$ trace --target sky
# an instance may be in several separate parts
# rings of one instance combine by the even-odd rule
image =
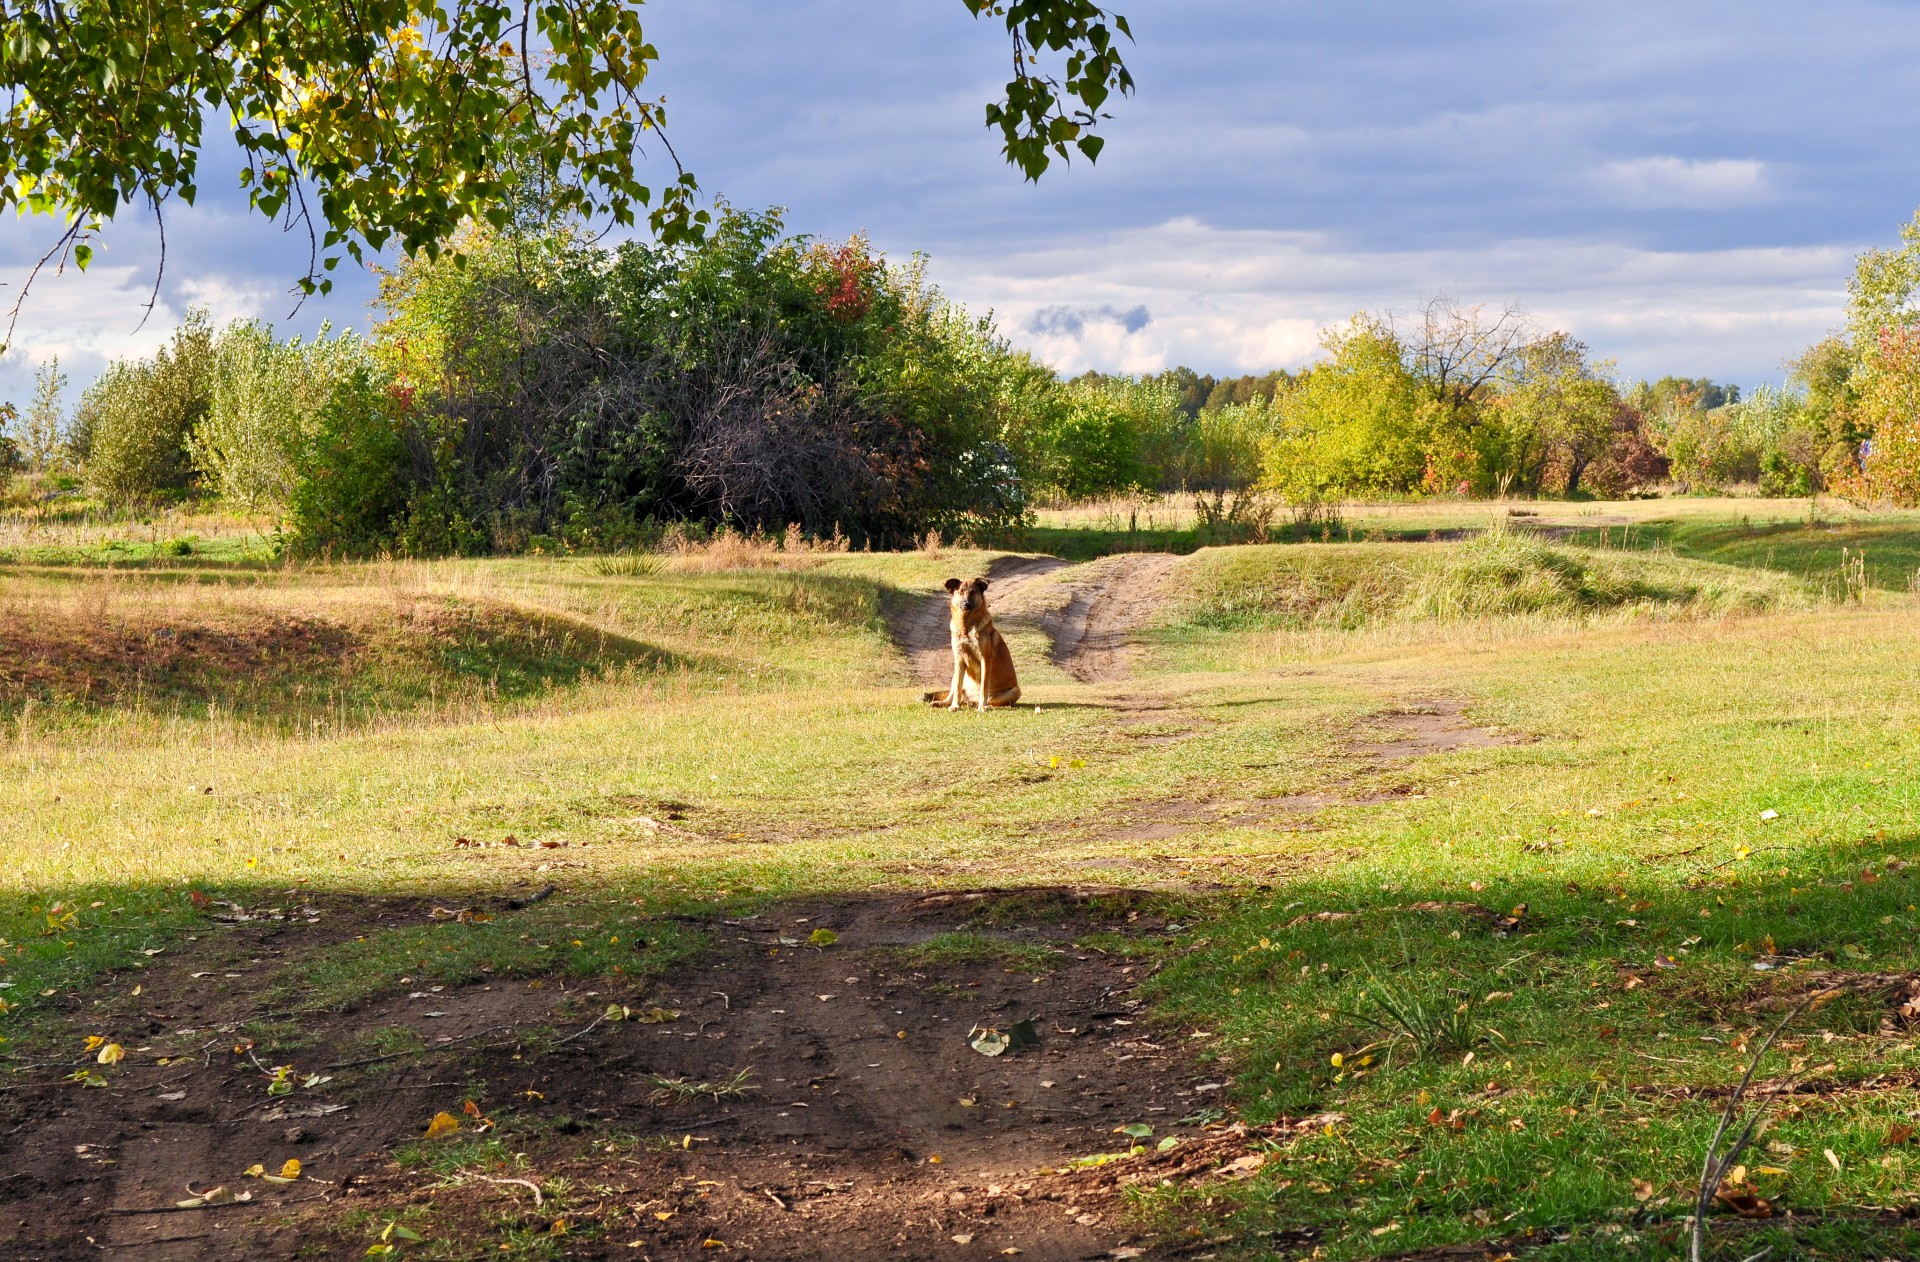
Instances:
[[[1892,243],[1920,203],[1920,0],[1614,0],[1601,4],[1436,0],[1117,0],[1132,23],[1135,94],[1114,102],[1101,161],[1051,169],[1036,186],[1005,165],[982,114],[1008,73],[1005,34],[952,0],[677,0],[645,8],[675,149],[706,191],[742,207],[785,206],[791,230],[837,239],[860,231],[896,261],[925,252],[933,282],[1060,370],[1153,371],[1181,363],[1216,375],[1297,367],[1314,357],[1321,332],[1362,310],[1410,315],[1435,295],[1526,309],[1539,324],[1572,332],[1628,379],[1676,374],[1751,385],[1783,378],[1785,361],[1840,322],[1854,256]],[[42,276],[28,297],[11,352],[0,358],[0,397],[23,401],[36,362],[58,353],[78,388],[112,357],[153,350],[187,306],[206,305],[216,319],[261,317],[287,333],[368,324],[372,279],[346,275],[334,295],[297,306],[287,286],[305,268],[306,242],[245,211],[227,151],[203,159],[200,206],[169,212],[166,265],[154,314],[140,323],[155,278],[156,232],[135,210],[111,226],[89,272]],[[20,219],[0,225],[0,307],[55,235],[48,220]]]

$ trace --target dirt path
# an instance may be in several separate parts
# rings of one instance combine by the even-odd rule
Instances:
[[[1120,554],[1076,567],[1056,558],[1003,558],[988,569],[989,602],[997,622],[1010,631],[1035,626],[1050,639],[1049,659],[1079,681],[1097,683],[1126,677],[1133,654],[1127,637],[1159,607],[1170,572],[1178,558],[1167,554]],[[950,679],[951,663],[947,604],[944,597],[927,597],[895,621],[894,642],[909,656],[915,681],[935,686]],[[1072,577],[1061,582],[1059,572],[1072,569]]]
[[[914,682],[935,686],[950,681],[951,666],[948,604],[944,594],[918,600],[893,622],[893,641],[908,657]],[[1025,595],[1049,575],[1071,564],[1054,557],[1002,557],[988,566],[985,575],[990,581],[989,603],[998,620],[1004,608],[1010,623],[1017,619],[1017,609]],[[955,577],[973,577],[956,571]]]
[[[1159,610],[1172,569],[1179,558],[1168,554],[1121,554],[1085,566],[1085,578],[1071,583],[1072,597],[1055,625],[1053,660],[1082,682],[1101,682],[1125,677],[1129,673],[1132,651],[1128,636]]]
[[[14,1076],[0,1099],[0,1256],[27,1262],[123,1257],[155,1262],[363,1255],[379,1224],[401,1218],[463,1257],[491,1252],[504,1233],[566,1235],[562,1258],[964,1258],[1005,1254],[1038,1261],[1164,1255],[1126,1223],[1121,1186],[1131,1178],[1216,1179],[1264,1138],[1223,1123],[1222,1083],[1203,1074],[1185,1033],[1152,1026],[1132,992],[1148,970],[1130,957],[1075,946],[1090,933],[1154,935],[1168,930],[1151,894],[1055,888],[824,900],[706,924],[711,950],[697,963],[644,987],[617,979],[499,979],[392,994],[345,1013],[300,1013],[292,1026],[262,1028],[266,991],[309,951],[348,934],[430,919],[430,905],[339,904],[315,922],[220,931],[191,957],[143,973],[143,996],[75,1013],[76,1026],[140,1029],[140,1044],[98,1090],[65,1080],[66,1064]],[[1004,1029],[1031,1017],[1039,1045],[990,1059],[967,1044],[975,1025]],[[1152,1160],[1076,1171],[1074,1160],[1127,1147],[1127,1125],[1152,1126]],[[290,1062],[327,1080],[274,1098],[265,1068]],[[179,1209],[175,1203],[219,1185],[249,1195],[247,1202]],[[273,1173],[291,1156],[304,1163],[299,1180],[278,1186],[243,1173],[257,1163]],[[464,1123],[456,1136],[424,1142],[426,1123],[443,1110]],[[357,1066],[383,1038],[422,1050]],[[829,947],[807,945],[823,927],[838,936]],[[626,1019],[604,1020],[609,1003],[631,1009]],[[745,1070],[745,1090],[721,1086]]]

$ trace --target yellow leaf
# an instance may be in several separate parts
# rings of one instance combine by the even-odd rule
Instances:
[[[809,944],[821,947],[833,946],[838,940],[838,935],[834,930],[827,928],[820,928],[814,930],[809,936]]]
[[[1330,1063],[1337,1068],[1342,1067],[1344,1063],[1344,1057],[1342,1053],[1336,1052],[1330,1056]]]
[[[723,1249],[727,1246],[718,1239],[709,1238],[704,1240],[701,1247],[708,1250],[719,1249]]]
[[[265,1172],[264,1165],[260,1163],[256,1163],[246,1169],[243,1173],[247,1177],[259,1177],[263,1176]]]
[[[443,1111],[436,1114],[428,1126],[425,1135],[426,1139],[436,1138],[456,1132],[460,1129],[461,1123],[451,1114]]]
[[[563,1218],[556,1218],[550,1227],[550,1234],[555,1235],[562,1235],[566,1234],[568,1229],[566,1220]]]
[[[91,1052],[105,1044],[106,1040],[103,1036],[87,1036],[85,1043],[85,1050]]]
[[[119,1063],[125,1056],[125,1052],[122,1046],[116,1043],[108,1043],[99,1050],[97,1058],[98,1063],[108,1065]]]
[[[290,1180],[294,1180],[300,1177],[302,1169],[302,1164],[298,1158],[289,1158],[280,1169],[280,1177]]]

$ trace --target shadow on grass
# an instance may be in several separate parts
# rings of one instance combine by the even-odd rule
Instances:
[[[340,620],[249,610],[212,610],[191,622],[155,617],[134,606],[110,618],[86,608],[42,612],[32,619],[0,613],[0,717],[32,707],[41,720],[81,719],[120,711],[204,716],[212,709],[275,729],[298,729],[312,721],[357,722],[436,706],[520,701],[610,675],[696,669],[698,661],[563,615],[490,601],[424,600],[389,618]]]
[[[1400,884],[1312,883],[1243,903],[1210,926],[1194,951],[1171,959],[1152,986],[1168,1013],[1207,1027],[1250,1120],[1337,1113],[1344,1121],[1298,1142],[1231,1193],[1234,1229],[1252,1237],[1307,1228],[1332,1257],[1389,1255],[1482,1241],[1577,1239],[1549,1257],[1672,1257],[1712,1127],[1760,1034],[1802,995],[1833,991],[1784,1036],[1758,1075],[1770,1088],[1804,1082],[1775,1104],[1773,1121],[1747,1159],[1749,1187],[1783,1213],[1912,1203],[1902,1137],[1919,1060],[1899,1008],[1920,958],[1913,933],[1920,894],[1912,835],[1794,852],[1591,873],[1577,882],[1544,873],[1546,858],[1517,838],[1500,841],[1519,876],[1474,886],[1448,877],[1444,861]],[[1861,1257],[1909,1256],[1916,1237],[1904,1222],[1808,1224],[1813,1235],[1869,1241]],[[1191,1210],[1172,1195],[1155,1212],[1176,1215]],[[1749,1253],[1766,1234],[1742,1238]]]

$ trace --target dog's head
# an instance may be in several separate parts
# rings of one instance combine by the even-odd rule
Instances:
[[[985,577],[976,577],[966,581],[956,578],[946,580],[945,587],[949,593],[950,607],[955,614],[972,621],[986,615],[987,608],[985,593],[989,582]]]

